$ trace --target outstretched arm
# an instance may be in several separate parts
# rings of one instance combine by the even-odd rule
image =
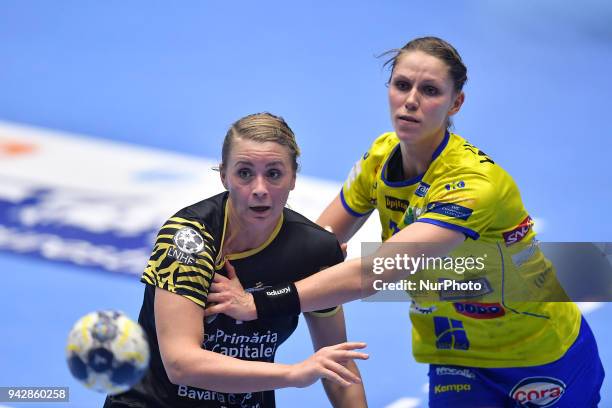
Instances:
[[[409,271],[402,269],[391,269],[380,275],[375,275],[370,272],[362,273],[361,266],[371,264],[371,259],[376,257],[393,258],[398,251],[398,245],[391,246],[385,244],[408,244],[403,247],[402,253],[415,258],[423,256],[428,257],[434,257],[445,256],[454,248],[463,242],[465,238],[463,234],[453,230],[426,223],[414,223],[403,229],[388,240],[371,256],[346,261],[329,268],[300,281],[296,282],[295,286],[298,292],[302,311],[311,311],[327,308],[372,295],[376,292],[369,279],[380,279],[384,282],[395,282],[408,276]]]
[[[402,253],[410,257],[444,257],[465,240],[465,236],[459,232],[431,224],[417,222],[403,229],[388,240],[371,256],[350,260],[328,268],[295,283],[295,287],[288,283],[283,291],[270,291],[270,293],[286,293],[285,299],[295,295],[294,290],[299,296],[299,304],[302,312],[320,310],[372,295],[376,292],[369,280],[380,279],[384,282],[395,282],[408,276],[410,271],[402,269],[388,269],[381,275],[375,275],[370,272],[362,274],[361,265],[371,264],[371,260],[376,257],[390,258],[398,254],[398,246],[402,248]],[[210,290],[217,293],[220,303],[205,310],[206,315],[224,313],[240,320],[253,320],[265,311],[256,309],[252,293],[245,293],[236,278],[228,279],[224,278],[223,282],[215,282]],[[282,296],[266,300],[277,305],[276,310],[283,311]],[[258,296],[265,296],[267,291],[258,292]],[[391,246],[386,243],[397,245]]]
[[[330,347],[325,347],[306,360],[297,364],[289,365],[261,362],[245,361],[201,349],[204,334],[203,321],[203,309],[193,302],[179,295],[157,288],[155,295],[155,319],[161,356],[167,374],[171,382],[222,392],[253,392],[288,387],[306,387],[321,378],[346,386],[360,382],[360,378],[342,365],[353,358],[366,359],[368,355],[353,350],[365,347],[365,343],[345,343]]]

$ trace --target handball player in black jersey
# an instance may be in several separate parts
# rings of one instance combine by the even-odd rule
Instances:
[[[342,261],[343,254],[335,236],[285,206],[290,191],[294,189],[299,151],[292,131],[282,118],[266,113],[247,116],[235,122],[227,133],[222,150],[221,179],[227,191],[180,210],[162,226],[141,280],[146,284],[139,322],[147,333],[151,349],[151,366],[142,381],[126,393],[107,397],[104,407],[165,407],[266,408],[275,407],[274,389],[285,387],[305,387],[321,379],[333,407],[366,407],[364,391],[354,359],[365,359],[368,355],[355,350],[365,347],[364,343],[347,343],[342,306],[305,314],[316,353],[306,360],[293,365],[273,363],[275,352],[297,327],[298,314],[242,322],[222,314],[205,320],[204,309],[210,301],[223,303],[223,297],[207,298],[211,283],[222,285],[237,276],[248,291],[265,291],[282,282],[299,280]]]

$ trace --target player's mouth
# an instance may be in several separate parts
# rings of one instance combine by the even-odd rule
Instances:
[[[271,209],[271,206],[249,206],[249,209],[257,213],[262,214],[266,212]]]
[[[412,116],[408,115],[402,115],[398,116],[398,118],[399,120],[410,123],[420,123],[420,120],[419,120]]]

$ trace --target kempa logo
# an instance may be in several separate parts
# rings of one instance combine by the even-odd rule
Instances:
[[[551,406],[559,400],[565,392],[566,386],[561,380],[550,377],[529,377],[520,381],[510,392],[510,397],[526,408],[543,408]]]
[[[288,287],[278,290],[266,291],[266,294],[269,296],[277,296],[287,294],[290,292],[290,288]]]
[[[449,392],[457,392],[470,391],[471,389],[471,385],[469,384],[450,384],[446,385],[436,385],[434,388],[434,394]]]

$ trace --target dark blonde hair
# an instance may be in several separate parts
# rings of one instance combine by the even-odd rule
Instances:
[[[409,42],[400,49],[396,49],[390,50],[382,54],[382,56],[393,54],[391,58],[384,63],[385,67],[390,65],[392,75],[397,62],[402,55],[411,51],[421,51],[440,60],[445,63],[449,70],[449,74],[453,82],[455,91],[460,92],[467,80],[467,69],[456,49],[449,43],[437,37],[429,36],[414,39]]]
[[[250,140],[262,143],[267,142],[274,142],[287,147],[290,152],[293,170],[297,173],[298,167],[297,159],[300,154],[300,150],[298,146],[293,132],[282,117],[266,112],[248,115],[242,118],[232,124],[227,133],[224,140],[222,150],[222,161],[219,168],[222,169],[228,160],[234,138],[240,138],[246,140]]]

